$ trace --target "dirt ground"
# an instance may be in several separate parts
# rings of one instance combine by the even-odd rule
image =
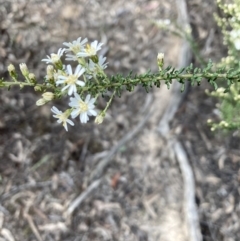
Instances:
[[[60,240],[73,241],[94,240],[139,241],[190,241],[184,224],[183,199],[183,178],[178,163],[166,147],[164,140],[156,130],[162,114],[162,108],[166,105],[165,90],[154,89],[148,95],[142,87],[138,87],[131,93],[124,93],[121,98],[115,98],[106,118],[101,126],[91,122],[85,125],[77,124],[67,132],[55,121],[50,112],[51,104],[41,107],[35,105],[40,96],[29,88],[21,90],[13,87],[10,91],[0,90],[0,241]],[[107,58],[109,65],[107,71],[108,75],[119,73],[127,74],[131,69],[135,73],[142,73],[148,69],[157,72],[156,57],[158,52],[164,52],[166,57],[165,63],[176,65],[178,60],[180,39],[157,26],[154,21],[167,19],[176,22],[178,15],[175,0],[161,0],[157,1],[139,0],[126,1],[122,0],[71,0],[67,1],[53,0],[42,1],[30,0],[15,1],[11,0],[0,0],[0,77],[8,78],[7,67],[9,63],[17,64],[25,62],[39,79],[44,78],[46,65],[40,61],[47,55],[56,51],[65,42],[72,41],[80,37],[86,37],[90,40],[98,40],[104,43],[103,53]],[[196,198],[203,241],[240,241],[240,166],[239,133],[212,133],[206,123],[207,119],[216,117],[215,100],[205,95],[204,90],[209,87],[206,82],[199,87],[189,89],[171,125],[171,131],[182,143],[190,161],[194,173],[196,188]],[[213,12],[218,11],[213,1],[205,0],[188,1],[189,16],[196,41],[204,58],[217,61],[227,52],[221,44],[222,36],[213,19]],[[152,116],[142,123],[152,105],[157,107]],[[64,100],[53,102],[56,107],[63,107],[67,104]],[[101,170],[101,165],[112,153],[108,166]],[[98,105],[99,110],[105,106],[106,101],[103,97]],[[137,135],[131,136],[133,131],[140,125]],[[123,146],[118,144],[129,138]],[[193,63],[197,65],[197,61],[193,58]]]

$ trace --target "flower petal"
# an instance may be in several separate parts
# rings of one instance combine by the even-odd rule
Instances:
[[[67,65],[67,70],[69,75],[72,75],[72,69],[71,65]]]

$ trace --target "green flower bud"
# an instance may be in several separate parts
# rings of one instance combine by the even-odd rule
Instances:
[[[94,63],[98,63],[99,60],[97,55],[93,55],[95,56],[91,56],[90,58]]]

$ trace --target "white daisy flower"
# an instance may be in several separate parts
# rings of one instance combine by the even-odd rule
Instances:
[[[103,70],[107,68],[107,64],[109,63],[104,63],[106,59],[106,57],[100,56],[99,55],[98,62],[99,63],[94,63],[90,58],[89,62],[88,67],[91,72],[98,72],[100,68],[102,70]]]
[[[78,61],[78,57],[76,55],[70,54],[66,54],[66,58],[64,58],[68,61]]]
[[[93,56],[97,54],[97,50],[98,51],[100,50],[102,45],[104,44],[102,43],[98,43],[98,42],[96,39],[95,41],[90,44],[92,45],[87,44],[85,48],[79,51],[77,54],[78,57],[86,57]]]
[[[57,121],[58,123],[62,123],[62,124],[64,127],[66,131],[68,131],[68,127],[67,124],[70,124],[71,126],[75,126],[74,125],[73,121],[69,120],[68,118],[70,114],[70,111],[68,110],[63,113],[63,112],[59,110],[54,106],[51,109],[51,111],[55,114],[57,115],[53,115],[53,117],[58,119]]]
[[[81,41],[81,37],[77,38],[79,39],[73,41],[72,44],[70,41],[69,43],[65,42],[62,44],[68,47],[65,51],[68,52],[72,52],[76,54],[81,51],[84,47],[88,40],[87,38],[86,38]]]
[[[77,93],[73,93],[75,97],[71,97],[70,100],[69,106],[73,107],[74,108],[71,113],[71,117],[74,118],[76,118],[79,114],[81,123],[87,123],[87,122],[89,119],[88,115],[89,116],[96,116],[97,114],[98,113],[94,110],[95,106],[94,103],[96,100],[95,98],[91,98],[91,96],[89,93],[86,97],[84,102]]]
[[[65,50],[66,49],[62,48],[64,49],[60,48],[57,53],[58,54],[51,54],[51,58],[48,54],[47,57],[47,59],[43,59],[41,60],[47,63],[47,64],[52,63],[52,64],[56,64],[60,61],[61,61],[60,59],[63,54]]]
[[[62,84],[66,84],[62,89],[62,91],[66,91],[64,90],[68,89],[68,95],[72,95],[73,93],[77,92],[77,86],[75,85],[84,86],[85,86],[85,83],[82,81],[78,79],[85,71],[84,67],[83,69],[79,64],[75,70],[74,75],[73,73],[71,65],[67,65],[67,76],[62,75],[58,75],[58,79],[56,82],[57,85]]]

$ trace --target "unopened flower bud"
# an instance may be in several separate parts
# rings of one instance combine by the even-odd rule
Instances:
[[[11,63],[8,67],[8,71],[10,76],[14,79],[16,79],[17,76],[15,68]]]
[[[36,79],[35,74],[31,73],[30,73],[28,77],[31,83],[36,83]]]
[[[15,70],[15,68],[13,64],[10,64],[8,67],[8,71],[10,72],[14,72]]]
[[[97,55],[92,56],[90,57],[93,62],[97,64],[99,60]]]
[[[54,67],[52,65],[48,65],[47,68],[47,75],[52,76],[54,72]]]
[[[20,66],[21,73],[22,73],[24,77],[28,77],[29,73],[29,71],[27,65],[24,63],[22,63],[18,66]]]
[[[164,65],[164,53],[158,53],[157,60],[158,65],[159,67],[160,72],[161,71]]]
[[[102,111],[101,113],[99,113],[95,119],[95,123],[97,124],[101,124],[103,122],[105,115],[104,111],[103,113]]]
[[[39,99],[36,103],[37,106],[41,106],[47,103],[48,102],[44,99],[43,98]]]
[[[48,65],[47,68],[46,73],[47,71],[46,79],[47,79],[49,83],[54,83],[54,73],[55,75],[54,71],[54,67],[52,65]]]
[[[39,86],[35,86],[34,89],[37,93],[38,92],[42,91],[42,88]]]
[[[46,92],[42,94],[43,99],[47,101],[50,101],[54,99],[54,94],[51,92]]]

